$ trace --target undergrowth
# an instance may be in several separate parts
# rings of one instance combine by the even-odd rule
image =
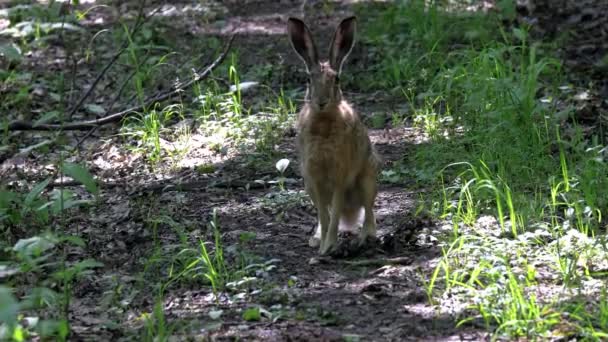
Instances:
[[[540,42],[529,39],[526,27],[508,27],[501,24],[506,7],[497,13],[463,12],[437,3],[412,0],[384,9],[366,22],[364,40],[372,52],[383,49],[376,68],[360,86],[374,89],[387,88],[409,103],[412,110],[404,115],[403,122],[412,122],[427,138],[391,170],[384,170],[384,179],[397,182],[399,178],[413,178],[419,186],[435,189],[420,204],[444,223],[444,254],[427,284],[428,298],[440,308],[450,301],[460,302],[453,314],[461,317],[461,325],[481,320],[494,337],[548,338],[552,336],[579,336],[598,340],[606,336],[605,325],[588,317],[605,315],[605,309],[591,303],[607,289],[601,281],[603,265],[608,261],[603,236],[608,195],[602,191],[608,184],[605,146],[600,135],[584,135],[571,104],[571,90],[560,62],[550,56],[554,54],[551,42]]]

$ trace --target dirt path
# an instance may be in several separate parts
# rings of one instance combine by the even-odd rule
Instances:
[[[228,244],[233,243],[242,232],[255,232],[256,238],[251,244],[252,252],[265,260],[278,259],[277,268],[267,274],[267,283],[275,284],[274,288],[263,294],[250,296],[247,301],[239,303],[227,298],[221,307],[232,314],[212,336],[270,341],[299,340],[343,341],[347,335],[356,340],[391,340],[395,341],[429,339],[458,340],[466,335],[473,339],[479,339],[481,335],[454,330],[455,322],[449,317],[437,317],[428,303],[424,288],[425,279],[432,271],[432,260],[440,254],[432,237],[435,232],[431,222],[420,222],[413,219],[413,204],[417,194],[402,186],[382,184],[375,207],[383,249],[364,257],[311,262],[316,256],[316,250],[308,246],[307,242],[315,222],[315,211],[306,199],[296,206],[279,206],[274,210],[258,203],[269,193],[262,191],[245,192],[236,190],[224,194],[196,193],[188,196],[189,203],[213,203],[212,197],[222,199],[212,204],[220,210],[219,220]],[[241,40],[240,49],[244,50],[243,56],[252,56],[241,61],[247,67],[255,68],[265,60],[259,53],[260,44],[266,45],[273,55],[290,56],[290,50],[284,35],[283,23],[288,15],[302,15],[297,7],[265,1],[253,1],[231,8],[234,18],[227,19],[226,33],[234,27],[250,29]],[[413,129],[398,129],[370,130],[372,140],[387,165],[398,160],[421,139]],[[330,35],[336,20],[333,16],[346,15],[350,10],[345,4],[334,9],[332,17],[319,10],[307,12],[307,19],[323,43]],[[286,310],[285,317],[275,322],[247,323],[234,313],[235,309],[253,304],[260,304],[268,310]],[[189,306],[192,312],[207,311],[218,308],[213,301],[202,301],[199,305],[193,304],[193,298],[208,296],[208,290],[197,293],[172,293],[176,300]],[[347,263],[365,260],[396,258],[403,264],[394,266],[381,261],[376,264],[359,266]],[[375,101],[368,101],[362,96],[357,104],[365,114],[371,107],[388,109]],[[287,138],[281,146],[287,156],[295,162],[293,138]],[[298,59],[285,60],[292,72],[301,67]],[[298,187],[288,186],[289,190],[302,191],[301,183]],[[355,50],[353,61],[359,59]],[[176,311],[185,312],[179,305]]]
[[[265,260],[278,259],[276,269],[263,276],[266,283],[274,284],[273,288],[257,295],[248,294],[246,301],[235,301],[232,296],[226,296],[219,306],[213,301],[208,289],[192,291],[172,291],[170,302],[181,303],[167,312],[183,319],[220,308],[230,312],[218,331],[213,332],[210,336],[240,338],[248,340],[310,340],[343,341],[345,335],[364,340],[459,340],[465,336],[477,340],[482,336],[462,329],[458,333],[454,328],[456,323],[450,317],[437,317],[428,302],[424,285],[425,279],[432,271],[432,260],[440,255],[432,237],[435,233],[432,223],[412,219],[413,204],[416,194],[401,186],[382,185],[376,205],[379,228],[383,249],[362,258],[331,259],[313,262],[317,251],[306,244],[315,220],[314,211],[308,202],[286,209],[269,210],[267,206],[258,204],[268,193],[264,191],[233,191],[229,193],[191,193],[188,197],[185,216],[190,216],[201,210],[208,213],[209,207],[196,207],[193,203],[207,203],[219,209],[219,220],[226,244],[231,246],[242,232],[255,232],[255,238],[251,244],[251,251]],[[407,129],[382,131],[372,130],[372,138],[384,158],[403,154],[403,139],[407,139]],[[280,308],[286,311],[285,317],[275,322],[247,323],[238,314],[238,310],[253,304],[260,305],[268,310]],[[355,265],[351,263],[385,259],[369,265]],[[398,258],[398,265],[390,265],[390,258]],[[290,190],[302,190],[298,186]]]

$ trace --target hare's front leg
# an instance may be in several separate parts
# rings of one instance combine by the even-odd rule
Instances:
[[[315,248],[316,248],[320,247],[321,239],[321,233],[322,229],[320,221],[320,217],[317,223],[313,236],[312,235],[309,239],[309,246]]]
[[[365,243],[368,237],[376,237],[376,222],[373,208],[377,192],[377,186],[375,172],[370,167],[366,172],[359,185],[362,196],[364,211],[365,209],[365,216],[363,226],[360,233],[359,239],[361,244]]]
[[[344,206],[345,192],[343,188],[336,188],[333,192],[332,197],[330,214],[331,214],[329,225],[327,232],[323,237],[325,231],[322,231],[320,254],[324,255],[328,254],[334,250],[337,246],[338,234],[338,230],[340,219]]]
[[[318,225],[315,234],[310,239],[308,244],[312,247],[319,247],[322,251],[330,223],[329,202],[327,194],[323,190],[322,184],[318,184],[315,182],[308,182],[306,187],[309,194],[317,211],[318,219]]]
[[[314,234],[309,239],[309,246],[315,248],[319,247],[321,243],[321,233],[322,229],[321,222],[321,210],[319,204],[318,196],[314,189],[309,183],[305,181],[305,190],[311,199],[315,208],[317,209],[317,215],[318,217]],[[325,219],[329,222],[329,217]]]

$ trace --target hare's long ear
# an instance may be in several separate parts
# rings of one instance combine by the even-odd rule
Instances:
[[[343,63],[350,53],[354,45],[356,28],[356,17],[352,16],[345,19],[340,23],[335,32],[330,48],[330,66],[339,74],[341,71]]]
[[[292,46],[305,63],[309,71],[315,66],[318,65],[318,57],[317,52],[311,33],[309,29],[302,20],[294,18],[288,18],[288,32]]]

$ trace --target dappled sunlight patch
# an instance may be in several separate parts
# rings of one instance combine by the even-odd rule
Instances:
[[[269,15],[239,17],[235,17],[227,18],[227,19],[223,26],[209,25],[198,28],[202,33],[209,34],[228,34],[237,33],[247,35],[282,35],[286,33],[285,25],[283,20],[283,16],[279,14],[271,14]]]
[[[93,156],[93,165],[103,172],[110,171],[114,173],[118,170],[122,169],[135,167],[134,163],[138,163],[140,158],[143,157],[140,154],[134,153],[119,147],[120,145],[108,142],[108,143],[102,145],[97,148],[97,152]]]
[[[417,303],[419,304],[406,305],[404,306],[404,310],[411,313],[424,318],[429,319],[433,319],[437,317],[437,311],[433,308],[423,303]]]
[[[190,4],[165,4],[160,7],[158,15],[162,17],[182,17],[185,15],[199,14],[204,13],[208,17],[218,16],[227,14],[227,8],[218,1],[205,1],[194,5]]]

